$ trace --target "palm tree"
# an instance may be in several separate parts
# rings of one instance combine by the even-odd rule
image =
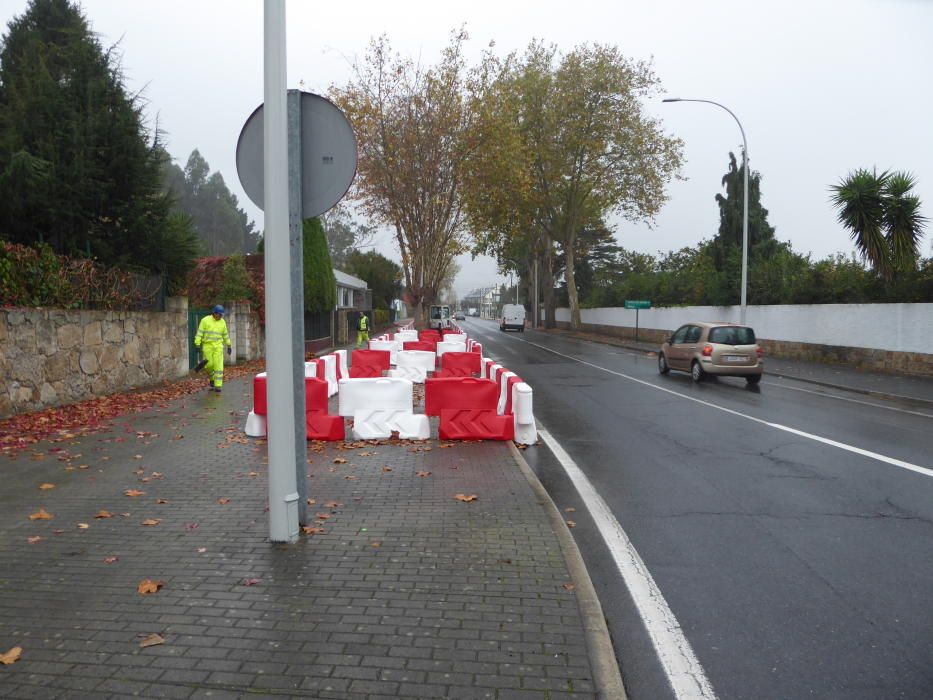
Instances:
[[[920,199],[910,193],[916,181],[910,173],[885,171],[879,174],[874,170],[858,169],[832,187],[831,203],[838,208],[838,221],[848,230],[860,254],[869,261],[873,268],[887,279],[891,279],[898,270],[914,264],[919,255],[919,245],[927,219],[919,214]]]

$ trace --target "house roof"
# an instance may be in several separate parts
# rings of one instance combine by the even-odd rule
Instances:
[[[334,269],[334,273],[337,285],[354,289],[364,290],[368,289],[368,285],[365,281],[341,271]]]

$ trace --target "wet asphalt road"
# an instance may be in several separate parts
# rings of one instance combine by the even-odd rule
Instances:
[[[933,416],[916,415],[917,408],[875,398],[876,407],[786,388],[806,385],[766,377],[756,389],[730,377],[694,385],[687,374],[658,375],[655,358],[613,347],[533,332],[502,334],[495,323],[471,319],[463,323],[471,336],[484,343],[484,351],[533,385],[535,416],[581,468],[607,503],[648,567],[720,698],[933,698],[933,478],[714,408],[720,407],[927,468],[933,468]],[[524,452],[559,508],[575,507],[573,531],[601,600],[630,697],[636,700],[672,697],[654,651],[610,554],[557,460],[543,444]]]

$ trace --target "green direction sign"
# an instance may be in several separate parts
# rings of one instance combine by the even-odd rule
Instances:
[[[624,309],[646,309],[651,308],[651,300],[624,300]]]

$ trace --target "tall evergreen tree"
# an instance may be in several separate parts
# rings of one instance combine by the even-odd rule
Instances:
[[[717,270],[721,271],[728,265],[730,256],[735,254],[736,249],[741,254],[743,239],[744,194],[743,190],[745,165],[739,166],[734,153],[729,152],[729,169],[722,179],[722,186],[726,189],[725,197],[720,193],[715,196],[720,212],[720,224],[718,232],[712,243],[711,248]],[[761,174],[756,171],[750,171],[748,181],[749,188],[748,207],[748,254],[750,260],[762,245],[774,241],[775,230],[767,221],[768,211],[761,204],[761,194],[760,190]]]
[[[150,137],[145,127],[141,99],[127,93],[115,48],[104,49],[96,39],[78,5],[68,0],[30,0],[25,12],[11,21],[0,48],[0,236],[26,245],[46,240],[56,252],[73,255],[89,254],[105,264],[155,266],[148,239],[166,236],[171,203],[161,190],[158,134]]]
[[[322,223],[318,217],[303,221],[303,248],[304,304],[305,310],[312,313],[332,310],[336,304],[336,283]]]

